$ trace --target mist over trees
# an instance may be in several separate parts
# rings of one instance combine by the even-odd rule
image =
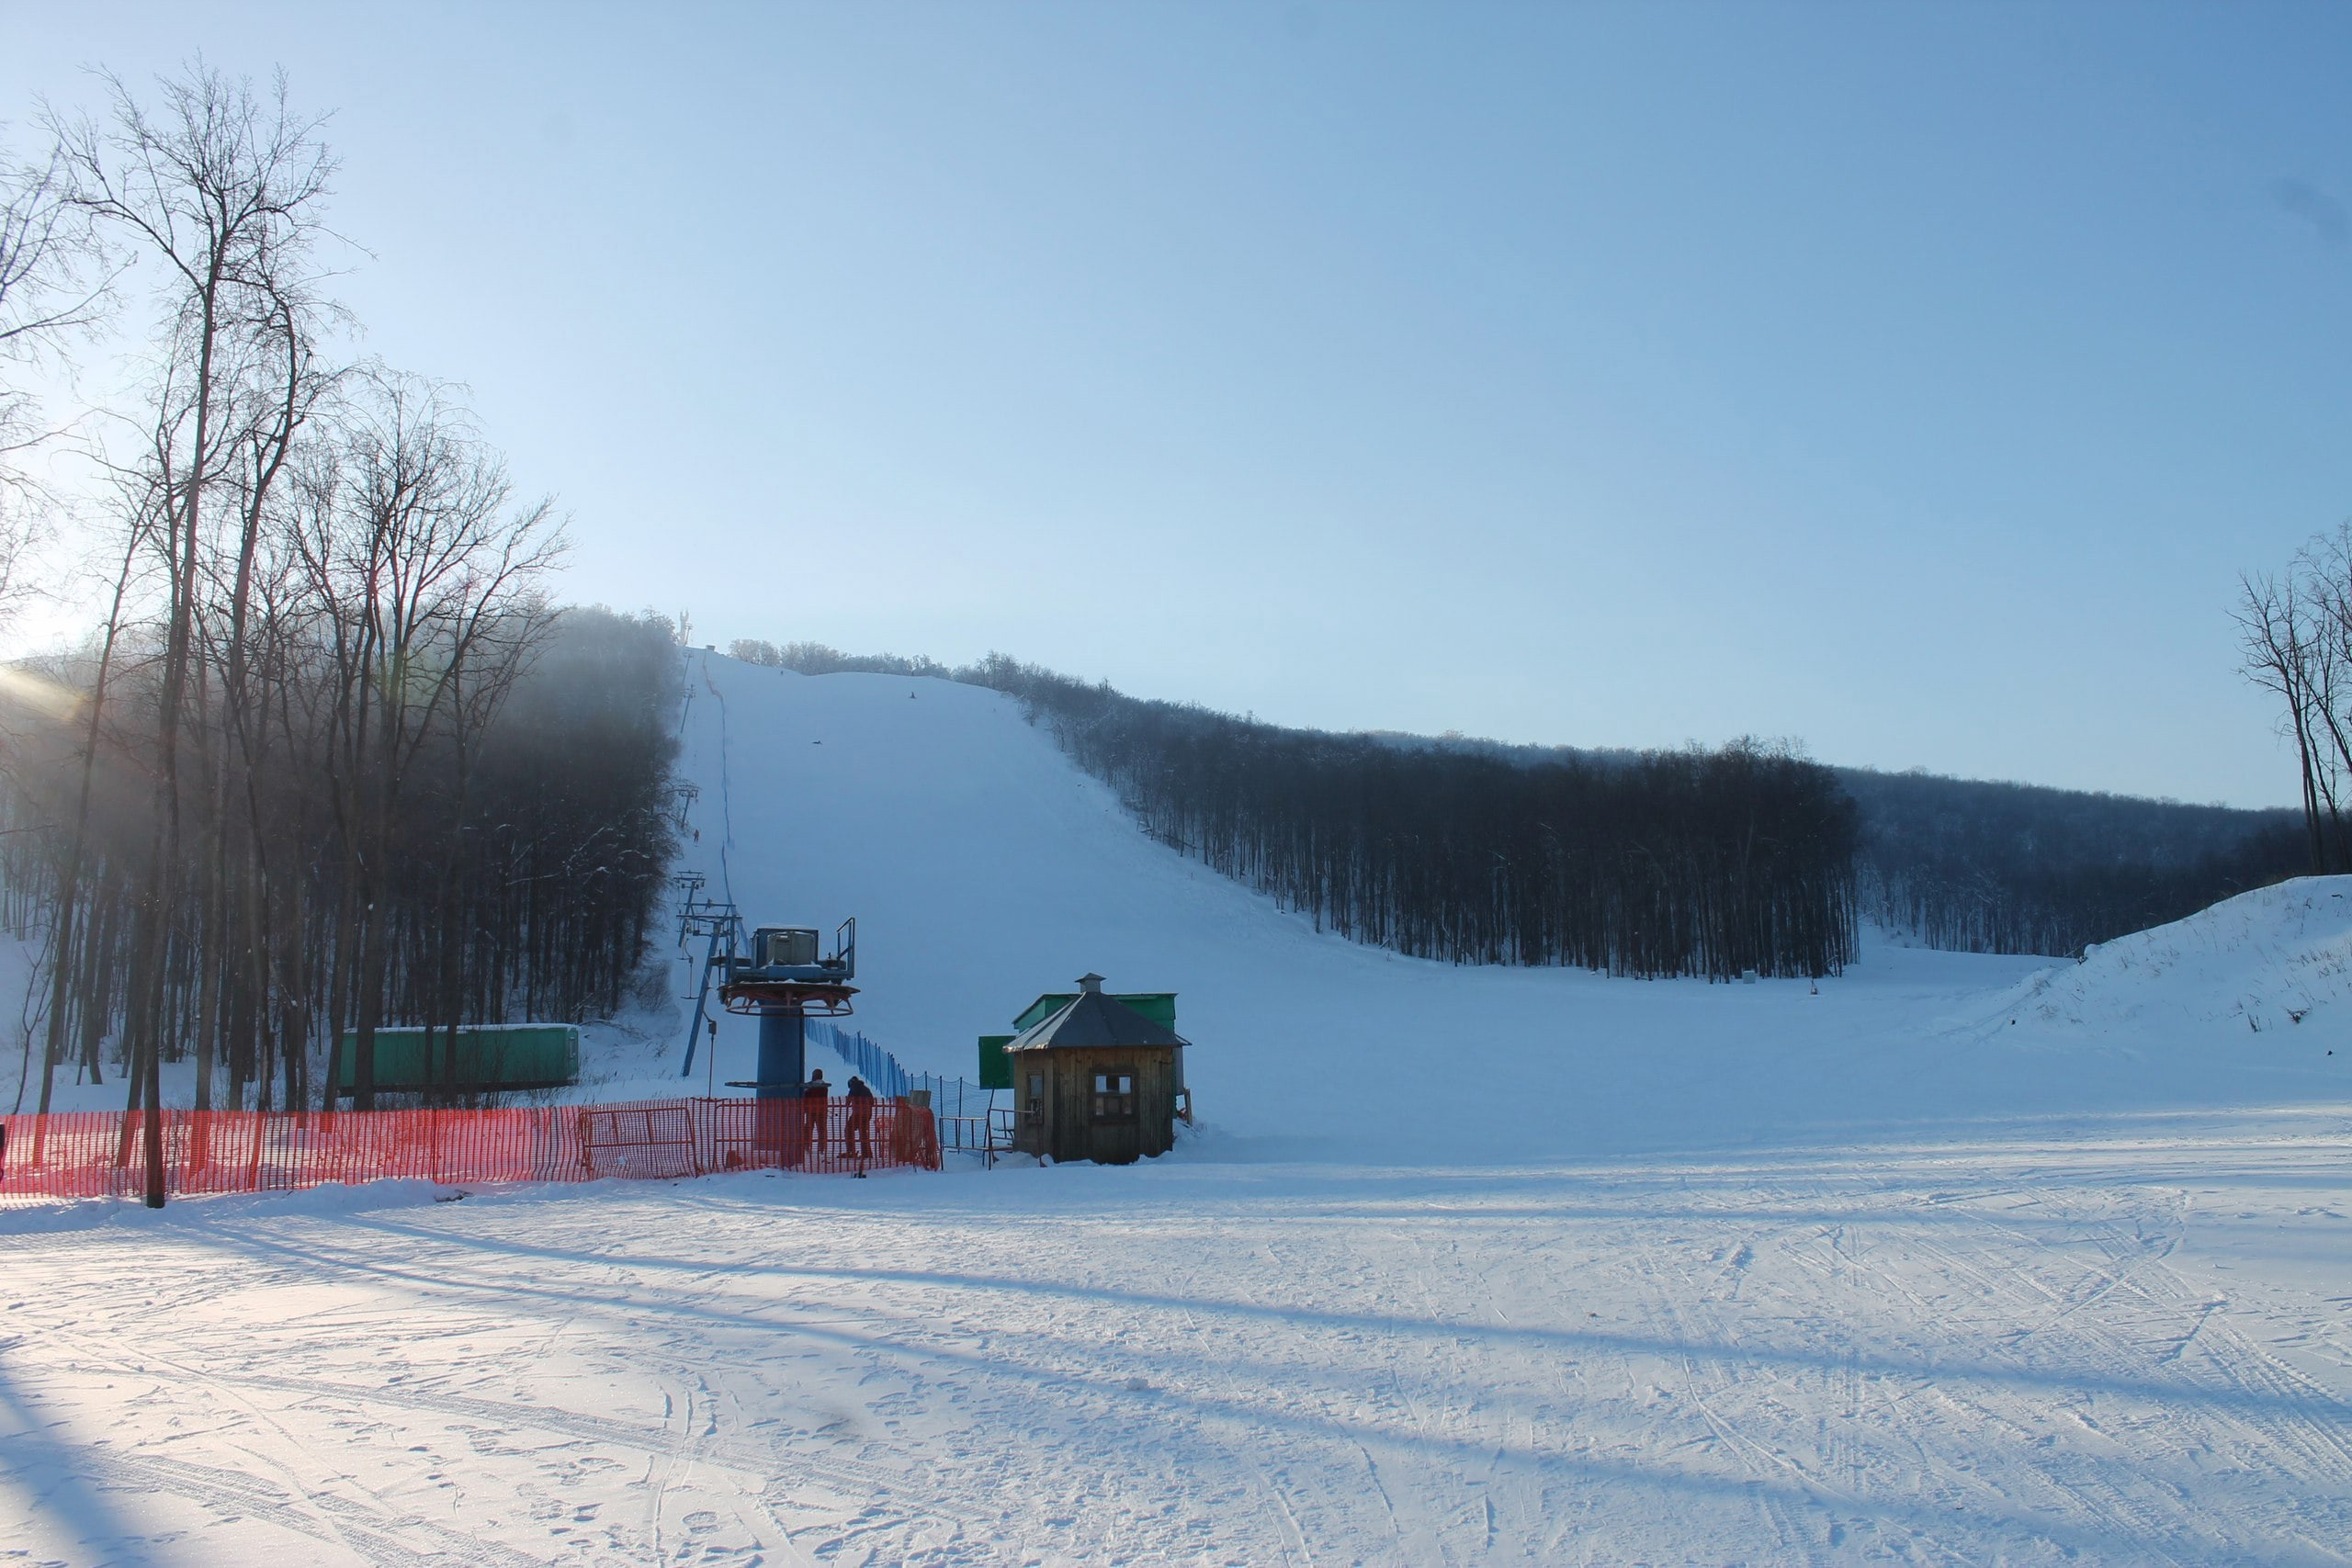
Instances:
[[[328,1039],[358,1024],[362,986],[377,989],[376,1022],[443,1027],[521,1017],[574,1020],[610,1014],[625,1005],[662,897],[675,832],[671,757],[681,669],[670,625],[660,618],[572,607],[555,614],[487,724],[429,723],[410,753],[397,806],[367,826],[368,926],[360,928],[355,847],[340,825],[359,790],[333,784],[334,709],[358,698],[338,688],[332,657],[313,646],[297,682],[284,690],[250,789],[260,830],[239,812],[226,827],[243,874],[232,881],[254,931],[220,930],[203,897],[185,892],[167,967],[164,1060],[213,1065],[212,1103],[268,1109],[325,1103],[329,1086],[318,1076]],[[29,1037],[38,1110],[60,1070],[89,1082],[119,1073],[130,985],[126,912],[142,890],[134,857],[150,804],[137,785],[151,649],[117,658],[141,672],[119,682],[108,705],[132,722],[102,735],[77,883],[66,887],[74,840],[68,832],[84,769],[79,739],[16,703],[6,713],[12,760],[0,802],[0,919],[65,963]],[[97,672],[95,649],[40,664],[60,712],[86,700]],[[136,1078],[124,1085],[130,1104],[141,1103]]]
[[[549,502],[521,497],[452,388],[337,355],[316,246],[334,165],[311,118],[225,74],[198,67],[141,96],[115,80],[102,117],[49,119],[56,152],[38,182],[19,177],[8,227],[146,288],[144,367],[90,458],[107,479],[100,523],[105,618],[85,646],[0,683],[6,767],[0,777],[0,915],[40,947],[42,974],[26,1041],[43,1111],[60,1070],[95,1080],[120,1066],[128,1107],[156,1109],[162,1063],[192,1055],[198,1103],[298,1108],[332,1095],[318,1069],[337,1032],[355,1030],[356,1101],[373,1103],[374,1031],[398,1021],[446,1031],[524,1011],[566,1018],[616,1007],[637,962],[672,848],[668,730],[681,676],[668,622],[556,608],[547,592],[565,546]],[[51,350],[69,317],[28,296],[24,315]],[[27,262],[13,276],[47,277],[45,301],[71,291]]]

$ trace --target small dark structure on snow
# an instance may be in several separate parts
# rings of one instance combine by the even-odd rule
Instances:
[[[1182,1052],[1188,1043],[1172,1030],[1102,991],[1102,976],[1090,974],[1080,978],[1078,996],[1015,1037],[1003,1049],[1012,1067],[1016,1108],[1014,1147],[1021,1152],[1063,1160],[1129,1163],[1172,1148],[1182,1089]]]

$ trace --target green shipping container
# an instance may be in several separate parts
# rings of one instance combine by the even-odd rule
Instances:
[[[429,1089],[472,1091],[555,1088],[577,1084],[580,1071],[580,1029],[573,1025],[548,1024],[461,1026],[457,1032],[456,1074],[450,1074],[448,1031],[435,1031],[431,1037],[431,1061],[426,1060],[426,1031],[416,1027],[379,1028],[375,1033],[374,1086],[378,1091],[410,1092]],[[353,1094],[356,1034],[346,1031],[338,1043],[334,1078],[338,1095]]]

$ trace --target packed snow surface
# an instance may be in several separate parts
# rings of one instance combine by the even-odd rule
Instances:
[[[2341,1129],[2288,1116],[2262,1134],[2180,1123],[2051,1145],[2033,1140],[1518,1169],[1183,1164],[829,1181],[756,1179],[489,1194],[437,1205],[411,1189],[119,1209],[4,1238],[0,1537],[32,1561],[201,1563],[1115,1562],[2341,1562],[2352,1534],[2344,1265],[2352,1247]]]
[[[789,675],[696,657],[683,764],[701,788],[687,859],[759,924],[861,920],[859,1026],[919,1068],[970,1073],[974,1038],[1091,968],[1118,989],[1176,991],[1203,1126],[1170,1157],[1127,1169],[1006,1168],[844,1179],[766,1177],[450,1194],[407,1184],[302,1195],[0,1211],[0,1563],[1766,1562],[2352,1562],[2352,881],[2290,883],[2058,965],[1873,945],[1847,976],[1730,986],[1450,967],[1353,946],[1149,840],[1001,696],[942,682]],[[684,1018],[655,1014],[599,1033],[595,1094],[674,1092]],[[751,1076],[752,1026],[727,1022],[715,1075]]]

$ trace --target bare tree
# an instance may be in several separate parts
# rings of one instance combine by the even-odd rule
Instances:
[[[314,130],[238,82],[196,68],[144,107],[117,82],[104,123],[49,121],[62,149],[41,197],[58,226],[78,219],[112,246],[108,262],[157,283],[160,311],[146,378],[96,457],[114,481],[119,532],[104,634],[57,665],[58,709],[0,747],[0,919],[50,927],[42,1094],[69,1060],[94,1084],[104,1047],[120,1045],[130,1110],[118,1161],[128,1168],[142,1143],[150,1202],[163,1197],[160,1064],[193,1055],[199,1111],[225,1076],[230,1104],[282,1095],[288,1109],[336,1095],[313,1086],[318,1043],[353,1029],[362,1106],[373,1101],[375,1028],[420,1022],[432,1033],[544,1008],[569,1018],[616,1006],[642,952],[673,831],[664,813],[678,669],[669,626],[593,611],[556,616],[543,586],[564,545],[548,503],[516,501],[502,465],[447,388],[376,369],[336,370],[319,349],[332,309],[314,297],[308,257],[329,164]],[[175,1160],[206,1161],[202,1116]]]
[[[27,570],[32,551],[44,536],[42,489],[25,465],[28,457],[50,434],[28,381],[30,372],[53,358],[65,339],[99,318],[106,301],[105,279],[91,280],[93,250],[87,227],[69,199],[61,160],[54,155],[40,164],[16,167],[0,151],[0,627],[5,627],[30,592]]]
[[[340,444],[309,481],[298,543],[312,595],[325,611],[336,676],[329,759],[333,800],[345,856],[344,942],[356,959],[348,970],[349,997],[334,1010],[355,1031],[354,1101],[363,1110],[374,1103],[374,1035],[383,1018],[388,946],[381,896],[418,757],[435,734],[454,733],[462,747],[493,711],[548,621],[538,588],[566,546],[547,502],[514,509],[503,467],[482,447],[446,389],[379,373],[359,388]]]
[[[183,777],[182,737],[195,677],[199,595],[222,547],[208,506],[216,490],[242,479],[260,491],[243,511],[256,515],[284,456],[289,375],[299,376],[309,314],[308,256],[334,164],[316,136],[320,121],[291,113],[282,76],[269,99],[257,98],[248,83],[199,65],[158,85],[159,103],[153,112],[114,78],[107,120],[49,121],[61,147],[64,199],[103,234],[159,271],[164,333],[153,380],[145,468],[158,502],[164,590],[162,654],[154,715],[154,821],[132,939],[130,1036],[136,1096],[145,1101],[149,1203],[163,1203],[160,1095],[164,977],[184,870],[191,810],[218,797]],[[259,468],[244,468],[259,444]]]
[[[2242,577],[2235,621],[2240,630],[2241,671],[2253,684],[2274,694],[2282,705],[2281,728],[2295,744],[2311,868],[2319,874],[2352,870],[2352,841],[2347,840],[2345,813],[2352,780],[2352,523],[2307,541],[2282,574]]]

